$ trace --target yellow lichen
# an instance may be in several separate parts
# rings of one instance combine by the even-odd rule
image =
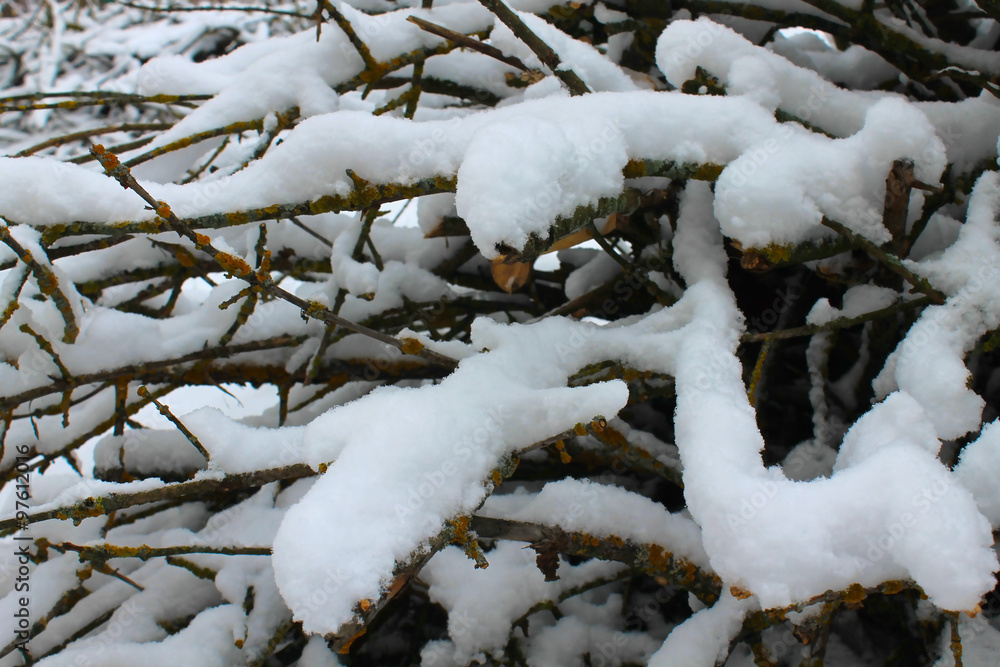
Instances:
[[[652,572],[667,572],[671,567],[673,563],[673,555],[655,543],[648,546],[648,558]]]
[[[220,252],[215,258],[219,265],[227,272],[235,276],[240,277],[246,276],[253,272],[251,267],[241,258],[225,253]]]
[[[750,591],[737,585],[732,585],[730,588],[730,594],[735,598],[741,600],[747,599],[754,594]]]
[[[402,345],[400,349],[404,354],[411,355],[417,355],[424,350],[423,344],[418,340],[414,338],[401,338]]]
[[[247,223],[251,221],[249,215],[244,212],[227,212],[225,215],[228,223],[233,226]]]
[[[867,597],[867,593],[864,587],[860,583],[855,583],[850,585],[846,591],[845,590],[844,601],[849,605],[854,605],[859,604]]]
[[[178,247],[175,255],[179,263],[183,266],[187,268],[194,266],[196,264],[196,260],[192,254],[184,248]]]
[[[358,633],[353,636],[339,649],[339,653],[343,655],[348,654],[353,643],[366,633],[366,629],[362,628]]]
[[[701,165],[692,177],[694,180],[711,181],[717,180],[724,168],[724,166],[711,163],[706,163]]]
[[[455,519],[447,521],[452,526],[453,537],[452,542],[456,544],[463,545],[467,543],[470,539],[468,531],[470,520],[468,516],[460,516]]]
[[[897,594],[905,589],[905,582],[900,580],[889,580],[883,584],[882,589],[885,594],[892,595]]]

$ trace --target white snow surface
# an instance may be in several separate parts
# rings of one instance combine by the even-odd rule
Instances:
[[[538,494],[508,494],[491,496],[480,511],[481,515],[560,526],[563,530],[584,532],[600,537],[614,536],[642,544],[655,544],[702,567],[708,566],[708,559],[701,545],[700,531],[697,525],[686,517],[670,514],[659,503],[621,488],[573,478],[547,483]]]
[[[474,511],[487,495],[490,473],[504,456],[596,416],[615,414],[626,403],[627,391],[619,381],[573,389],[564,386],[569,373],[599,358],[599,351],[588,346],[574,349],[564,344],[576,330],[590,331],[597,327],[556,319],[530,327],[501,325],[480,319],[473,325],[473,345],[491,352],[464,359],[454,373],[439,384],[415,389],[385,387],[316,419],[304,431],[304,457],[311,466],[331,465],[303,499],[289,510],[274,541],[274,572],[281,593],[307,632],[330,633],[351,619],[357,601],[378,598],[390,581],[395,561],[402,561],[439,532],[447,519]],[[329,599],[322,605],[313,602],[316,591],[325,591]],[[441,416],[436,407],[443,405],[454,407],[447,417]]]
[[[521,91],[503,83],[509,66],[460,50],[428,61],[425,75],[451,78],[502,98],[494,109],[447,108],[428,94],[415,119],[372,115],[373,102],[339,88],[365,69],[354,46],[334,23],[273,37],[265,23],[244,23],[238,50],[197,64],[178,47],[120,74],[143,94],[213,94],[129,158],[196,133],[261,119],[273,129],[278,114],[296,108],[304,119],[245,168],[256,141],[233,142],[224,153],[228,166],[189,184],[162,183],[221,144],[207,142],[145,164],[136,173],[149,191],[184,219],[351,195],[356,187],[346,170],[373,184],[408,184],[431,178],[446,192],[421,199],[415,229],[377,219],[369,234],[384,266],[355,257],[363,215],[327,213],[306,219],[329,243],[285,222],[265,222],[269,241],[331,266],[320,281],[282,283],[297,295],[331,305],[344,290],[341,315],[358,322],[409,304],[484,295],[446,282],[432,270],[455,251],[445,239],[422,239],[445,215],[462,217],[486,260],[548,234],[553,221],[622,192],[627,162],[643,159],[722,168],[716,184],[690,180],[681,196],[672,260],[686,290],[657,274],[680,300],[609,324],[553,317],[522,325],[478,317],[467,341],[440,341],[406,327],[398,333],[461,362],[447,378],[390,385],[354,380],[279,424],[278,409],[238,420],[208,406],[181,416],[211,456],[207,462],[177,430],[133,429],[92,444],[96,469],[195,472],[201,481],[304,463],[320,474],[285,486],[272,483],[220,513],[196,502],[116,526],[103,517],[32,524],[32,536],[84,544],[273,546],[273,556],[195,554],[189,560],[216,573],[211,582],[163,562],[114,562],[145,590],[137,593],[121,580],[96,574],[74,614],[57,617],[31,643],[40,652],[58,646],[82,627],[76,621],[111,613],[110,622],[38,664],[231,665],[251,660],[293,618],[310,634],[334,633],[391,588],[398,565],[424,552],[451,520],[476,513],[660,546],[723,580],[722,598],[675,628],[624,632],[621,596],[604,586],[562,602],[564,591],[619,576],[625,566],[609,562],[560,563],[558,582],[545,582],[530,550],[498,540],[481,571],[454,545],[439,551],[421,572],[432,600],[447,609],[449,637],[423,650],[457,665],[501,654],[514,621],[540,602],[552,601],[567,613],[563,618],[532,616],[524,646],[527,664],[546,666],[614,642],[620,648],[609,660],[695,667],[716,664],[750,611],[791,605],[830,590],[910,578],[943,610],[973,610],[997,582],[992,530],[1000,527],[1000,421],[983,424],[986,402],[969,383],[968,353],[999,324],[1000,173],[985,171],[967,197],[936,214],[906,266],[945,294],[945,303],[926,307],[873,383],[877,401],[835,443],[821,369],[831,350],[825,333],[807,347],[816,437],[796,445],[781,467],[768,467],[737,350],[747,326],[726,278],[725,236],[747,248],[828,239],[827,217],[880,245],[890,239],[881,222],[886,173],[896,159],[913,159],[917,179],[931,185],[996,159],[1000,103],[987,93],[955,103],[922,103],[870,88],[902,74],[860,46],[841,52],[813,33],[777,37],[767,48],[708,18],[672,20],[657,41],[656,66],[678,88],[702,67],[726,88],[726,97],[645,91],[649,83],[615,63],[631,35],[618,34],[602,53],[531,13],[549,9],[544,0],[519,0],[512,7],[595,92],[575,98],[551,75]],[[0,157],[0,214],[12,237],[57,278],[81,332],[65,340],[66,321],[23,262],[0,276],[0,311],[19,303],[0,333],[0,391],[6,398],[44,388],[62,373],[92,374],[192,355],[218,343],[239,309],[219,310],[241,288],[234,280],[185,285],[172,316],[160,320],[114,309],[149,284],[109,288],[93,302],[72,285],[114,276],[123,264],[147,270],[173,261],[171,232],[50,263],[41,240],[46,227],[78,221],[100,225],[154,219],[141,200],[90,165],[71,165],[56,157]],[[619,380],[569,388],[568,378],[587,365],[608,360],[675,379],[674,431],[687,508],[679,513],[622,486],[571,478],[493,495],[500,474],[521,451],[601,415],[611,420],[628,403],[628,388]],[[534,53],[476,1],[443,1],[427,10],[372,1],[335,4],[378,58],[386,61],[442,41],[405,20],[413,14],[464,33],[490,30],[490,44],[541,69]],[[348,335],[320,353],[321,326],[282,301],[262,302],[234,339],[238,345],[284,334],[313,337],[295,348],[262,352],[258,358],[293,372],[312,363],[400,361],[402,354],[364,336]],[[114,414],[116,397],[110,382],[64,425],[56,392],[38,399],[8,428],[0,466],[10,467],[20,442],[53,456]],[[164,488],[160,478],[121,484],[33,470],[31,513],[63,508],[84,499]],[[887,288],[861,284],[845,291],[841,308],[821,298],[805,319],[814,326],[867,313],[909,298]],[[52,553],[32,570],[32,610],[49,609],[79,581],[77,556]],[[990,76],[1000,71],[1000,55],[927,37],[881,12],[878,21],[955,63]],[[589,248],[562,252],[570,300],[621,274],[617,263]],[[968,664],[997,664],[1000,635],[982,620],[958,616]],[[198,39],[205,26],[228,26],[215,12],[148,27],[166,45]],[[206,232],[217,246],[255,263],[256,224]],[[154,56],[133,33],[113,27],[87,53]],[[52,90],[63,39],[87,41],[64,23],[56,25],[36,84]],[[20,605],[7,554],[0,563],[0,615],[9,618]],[[311,638],[298,664],[338,665],[320,637]],[[977,433],[951,471],[939,459],[942,443]],[[804,1],[767,0],[760,6],[828,17]],[[156,622],[190,616],[190,625],[172,635]],[[289,401],[306,403],[320,388],[297,386]],[[617,22],[621,12],[599,3],[596,20]],[[24,324],[51,340],[55,355],[41,349]],[[26,123],[44,126],[51,113],[38,110]],[[913,192],[911,225],[926,195]],[[14,251],[0,245],[0,261],[14,262]],[[251,589],[256,603],[248,614],[242,606]],[[15,638],[4,625],[0,646]]]
[[[683,208],[675,247],[685,248],[678,269],[690,286],[674,309],[687,312],[673,349],[677,391],[676,438],[684,468],[685,495],[691,514],[701,527],[711,564],[726,582],[752,591],[763,608],[781,606],[857,582],[867,586],[892,578],[913,577],[937,605],[947,609],[974,609],[981,595],[992,588],[997,565],[989,524],[978,511],[972,495],[957,483],[936,457],[939,446],[931,414],[916,400],[902,391],[877,405],[847,434],[833,477],[809,482],[789,482],[778,469],[764,469],[758,452],[764,447],[742,384],[740,365],[732,352],[737,344],[743,320],[723,279],[725,259],[707,208],[707,188],[688,192],[685,198],[702,199]],[[725,413],[725,421],[711,417]]]
[[[444,607],[449,613],[449,633],[453,646],[452,659],[459,664],[467,664],[480,653],[490,655],[502,649],[507,641],[512,622],[524,614],[535,604],[546,601],[557,601],[561,593],[594,580],[612,578],[623,569],[622,564],[592,560],[573,567],[563,562],[558,569],[559,581],[547,582],[536,566],[533,552],[514,542],[503,542],[486,554],[489,567],[474,571],[475,565],[460,548],[452,546],[439,552],[423,570],[421,575],[428,584],[430,599]]]

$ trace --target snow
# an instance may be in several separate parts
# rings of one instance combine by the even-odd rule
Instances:
[[[566,591],[594,580],[612,578],[623,570],[623,565],[594,560],[574,566],[563,563],[559,568],[559,581],[547,582],[534,563],[534,553],[513,542],[504,542],[486,554],[489,565],[486,569],[474,570],[475,565],[459,547],[450,546],[438,553],[424,569],[422,576],[428,584],[430,599],[448,610],[452,653],[451,658],[458,664],[466,664],[481,654],[497,654],[506,644],[512,622],[528,612],[534,605],[548,601],[558,602],[559,596]]]
[[[878,102],[867,111],[863,128],[846,139],[827,139],[788,124],[773,138],[743,154],[726,168],[716,184],[719,192],[715,207],[724,234],[736,238],[747,247],[759,247],[774,243],[793,243],[817,235],[823,217],[834,219],[878,244],[889,241],[889,234],[880,221],[885,189],[873,188],[874,183],[882,184],[895,159],[918,157],[915,173],[920,181],[936,183],[945,167],[945,149],[926,117],[912,105],[888,98]],[[895,130],[900,122],[906,123],[912,131],[902,135]]]
[[[709,560],[701,546],[700,529],[688,518],[670,514],[660,505],[645,497],[614,486],[569,478],[560,481],[547,483],[539,493],[531,496],[516,494],[495,495],[490,497],[479,512],[482,515],[558,526],[567,531],[584,532],[599,537],[615,536],[641,544],[657,544],[675,555],[686,559],[701,567],[707,566]]]
[[[551,47],[561,61],[563,69],[572,69],[592,91],[632,91],[638,88],[621,68],[599,52],[592,46],[576,40],[541,18],[526,12],[517,12],[518,16],[530,30]],[[539,69],[544,67],[535,54],[503,24],[497,24],[491,34],[491,43],[501,49],[506,54],[516,56],[529,67]]]
[[[102,643],[95,649],[90,646],[77,648],[72,645],[58,654],[37,663],[46,667],[68,666],[77,665],[79,660],[87,660],[98,654],[103,664],[111,667],[133,665],[137,660],[152,667],[176,665],[178,660],[188,664],[210,667],[222,667],[233,664],[240,659],[241,654],[234,642],[236,629],[244,615],[237,605],[221,605],[198,614],[188,627],[158,642],[130,642]]]
[[[660,644],[655,638],[642,633],[621,630],[622,596],[612,593],[604,604],[592,604],[579,597],[568,600],[561,607],[568,613],[551,627],[544,627],[533,635],[528,650],[527,663],[533,667],[541,667],[558,663],[582,666],[586,664],[582,658],[567,664],[563,656],[577,654],[581,648],[598,664],[618,665],[640,663],[645,663]]]
[[[698,293],[685,334],[678,343],[675,375],[678,399],[675,423],[677,443],[684,466],[685,496],[693,518],[700,524],[712,566],[724,579],[753,592],[763,608],[781,606],[833,589],[911,575],[937,605],[951,609],[973,609],[981,595],[992,589],[998,562],[990,547],[993,538],[970,493],[951,480],[949,472],[935,457],[939,445],[930,414],[919,422],[913,418],[925,414],[925,407],[903,392],[874,407],[846,436],[832,477],[807,483],[787,481],[777,469],[765,469],[759,455],[763,443],[745,394],[737,359],[719,350],[734,349],[742,320],[722,279],[725,259],[720,247],[711,245],[712,227],[706,223],[707,213],[692,206],[686,216],[683,208],[674,249],[684,248],[684,262],[677,267],[690,286],[675,310]],[[729,414],[725,421],[711,419],[713,414]],[[856,455],[854,442],[866,444]]]
[[[486,497],[490,485],[484,483],[501,460],[538,441],[600,415],[615,414],[625,403],[627,391],[620,381],[572,389],[564,387],[569,374],[597,357],[593,349],[568,350],[560,357],[550,354],[556,342],[587,326],[558,319],[528,327],[498,325],[479,319],[473,329],[473,346],[491,351],[462,361],[454,373],[439,384],[413,389],[385,387],[312,421],[304,435],[305,460],[316,469],[327,463],[330,467],[301,501],[289,510],[274,541],[274,573],[283,597],[308,632],[330,633],[351,619],[353,606],[361,599],[377,599],[390,581],[395,562],[405,560],[441,530],[446,520],[474,511]],[[327,588],[331,598],[321,607],[310,603],[315,591]],[[452,405],[451,419],[435,418],[434,405]],[[372,495],[372,474],[384,478]],[[321,510],[327,507],[343,508],[334,514]]]
[[[626,30],[595,46],[574,35],[592,30],[591,19],[573,24],[542,0],[511,2],[519,17],[595,92],[574,97],[519,38],[477,1],[334,2],[372,54],[403,82],[424,66],[415,53],[446,44],[406,19],[414,15],[483,40],[547,75],[525,88],[506,83],[515,68],[466,48],[427,57],[423,75],[470,88],[460,97],[423,92],[415,115],[371,113],[408,89],[364,90],[365,62],[340,27],[233,11],[179,13],[146,24],[130,8],[48,3],[50,18],[0,18],[0,33],[25,67],[8,94],[88,89],[212,96],[191,106],[108,104],[73,116],[65,109],[6,114],[0,132],[8,156],[50,137],[107,123],[170,119],[173,124],[122,160],[241,121],[264,127],[208,140],[143,163],[134,173],[144,187],[223,250],[257,266],[265,235],[281,288],[360,322],[453,359],[458,367],[437,367],[374,339],[302,317],[298,307],[260,294],[248,320],[236,326],[244,288],[173,232],[137,232],[131,240],[58,259],[51,256],[157,215],[93,164],[71,164],[82,143],[0,160],[2,223],[39,271],[1,245],[0,308],[0,394],[14,406],[0,442],[0,466],[8,472],[27,445],[32,475],[29,514],[64,509],[83,500],[169,488],[179,479],[223,483],[227,477],[306,464],[316,475],[71,522],[57,519],[31,524],[21,535],[55,544],[273,548],[273,555],[195,553],[169,559],[112,558],[108,565],[144,588],[140,591],[52,546],[32,569],[31,611],[36,621],[76,587],[87,594],[31,639],[38,664],[231,665],[257,661],[285,640],[303,650],[298,665],[341,665],[324,640],[395,591],[399,568],[429,555],[405,603],[439,605],[447,614],[447,636],[411,648],[432,665],[503,660],[515,644],[527,665],[641,664],[701,667],[724,661],[749,614],[798,604],[830,591],[909,580],[926,595],[921,617],[980,610],[1000,568],[992,532],[1000,526],[1000,434],[990,337],[1000,328],[997,269],[1000,264],[1000,176],[995,170],[1000,100],[939,79],[909,80],[873,50],[809,30],[780,31],[758,45],[770,23],[673,11],[655,46],[655,69],[632,71],[651,35],[630,30],[629,5],[595,3],[592,21]],[[913,159],[916,179],[946,192],[913,191],[907,224],[930,220],[904,265],[946,298],[894,318],[898,343],[887,359],[875,323],[836,332],[828,325],[917,299],[889,285],[859,253],[764,276],[747,288],[728,275],[743,249],[781,250],[834,237],[823,220],[836,220],[880,247],[891,239],[882,222],[887,172],[898,159]],[[648,593],[623,563],[561,559],[558,581],[546,582],[532,551],[513,541],[482,539],[487,569],[441,539],[472,514],[660,547],[722,582],[722,596],[710,607],[691,597],[687,608],[628,622]],[[490,283],[489,261],[548,238],[554,225],[628,186],[647,198],[616,241],[627,262],[672,257],[647,277],[677,301],[615,292],[613,310],[534,318],[624,276],[620,265],[592,242],[535,265],[545,276],[509,297]],[[749,290],[782,283],[795,271],[828,279],[778,326],[824,329],[796,346],[796,405],[813,409],[785,441],[764,443],[763,426],[776,418],[747,397]],[[878,9],[871,20],[947,62],[991,77],[1000,72],[996,21],[983,19],[968,45],[945,42]],[[579,434],[598,417],[684,482],[597,470],[610,455],[600,439]],[[968,664],[996,664],[1000,641],[988,611],[955,616]],[[446,216],[462,218],[477,252],[459,273],[439,269],[467,245],[464,237],[425,239]],[[236,213],[320,201],[326,213],[245,225]],[[17,539],[7,536],[0,562],[0,616],[23,606],[11,580]],[[209,459],[134,392],[141,376],[198,439]],[[624,178],[643,159],[701,169],[696,179]],[[235,376],[267,390],[228,385],[241,409],[192,385]],[[767,0],[754,6],[840,22],[805,1]],[[388,215],[357,204],[359,180],[382,187]],[[718,80],[726,95],[680,93],[700,69]],[[433,191],[398,221],[401,189],[420,181]],[[198,49],[231,31],[243,45],[215,58]],[[535,447],[575,430],[580,455]],[[861,661],[835,631],[826,660]],[[72,335],[47,273],[55,275],[80,333]],[[8,522],[20,507],[8,484],[1,507]],[[136,138],[130,131],[91,136],[110,146]],[[945,623],[937,666],[952,666]],[[269,137],[293,108],[302,120]],[[748,650],[736,649],[727,664],[752,664]],[[252,352],[245,347],[280,337],[286,344]],[[932,101],[937,86],[954,91],[957,101]],[[530,477],[502,481],[521,462]],[[128,423],[116,418],[124,387]],[[237,350],[217,349],[228,331]]]
[[[857,285],[848,289],[843,296],[843,307],[838,309],[831,306],[828,300],[822,299],[815,304],[805,319],[809,324],[822,325],[840,317],[852,318],[891,306],[896,299],[898,293],[894,290],[873,285]]]
[[[960,614],[958,618],[959,635],[962,643],[961,664],[971,667],[985,667],[995,664],[1000,657],[1000,634],[982,615],[972,618]],[[942,655],[940,659],[934,663],[934,667],[954,667],[956,663],[950,647],[950,628],[946,627],[941,639]]]
[[[1000,257],[1000,238],[995,221],[1000,207],[1000,180],[995,173],[987,172],[978,181],[970,198],[968,216],[955,243],[937,257],[911,264],[950,296],[944,305],[927,307],[895,351],[892,366],[888,364],[876,381],[876,388],[887,388],[894,385],[914,396],[927,412],[934,424],[938,436],[944,439],[956,438],[978,428],[985,401],[966,385],[969,372],[964,363],[964,356],[982,335],[1000,325],[1000,308],[988,292],[988,285],[995,283]]]
[[[963,449],[958,465],[954,468],[954,473],[961,484],[972,492],[980,510],[995,529],[1000,525],[1000,496],[993,481],[1000,465],[1000,424],[995,421],[984,426],[979,437]]]

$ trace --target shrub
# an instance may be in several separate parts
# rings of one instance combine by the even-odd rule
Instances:
[[[951,1],[724,3],[706,0],[545,3],[459,0],[433,5],[383,0],[153,5],[57,0],[5,3],[0,24],[0,142],[0,377],[3,615],[13,621],[0,637],[0,664],[429,665],[997,664],[994,528],[1000,525],[1000,429],[996,425],[1000,181],[995,170],[1000,124],[996,7]],[[249,403],[229,414],[209,406],[222,391]]]

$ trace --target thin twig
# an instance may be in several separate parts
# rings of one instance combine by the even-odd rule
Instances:
[[[188,554],[254,555],[270,556],[271,552],[271,547],[216,547],[205,545],[180,545],[164,547],[152,547],[145,545],[134,547],[106,544],[82,546],[67,542],[56,545],[51,545],[55,548],[78,553],[81,561],[86,560],[105,561],[114,558],[134,558],[142,560],[175,555]]]
[[[215,137],[243,132],[250,130],[263,131],[264,120],[260,119],[251,121],[239,121],[226,126],[197,133],[156,148],[128,160],[124,164],[130,168],[169,152],[176,151]],[[114,153],[110,149],[108,153]]]
[[[288,219],[295,225],[332,249],[333,243],[328,239],[304,224],[294,216],[290,216]]]
[[[32,253],[23,247],[13,238],[6,220],[0,217],[0,240],[13,250],[20,260],[31,267],[40,291],[45,295],[52,299],[64,321],[64,330],[63,341],[67,343],[74,343],[79,333],[79,329],[73,309],[68,298],[59,285],[59,281],[52,269],[33,257]]]
[[[811,336],[823,332],[852,327],[869,321],[883,318],[906,310],[923,307],[934,302],[930,296],[924,296],[908,301],[902,301],[878,310],[872,311],[853,317],[846,316],[834,319],[821,325],[806,325],[794,328],[782,329],[761,333],[746,333],[741,338],[741,343],[750,343],[765,342],[769,340],[781,340],[791,338]]]
[[[525,63],[515,56],[508,56],[499,49],[491,45],[486,44],[465,34],[443,27],[416,16],[408,16],[407,21],[413,23],[425,31],[452,42],[459,46],[468,48],[493,58],[522,71],[531,71]]]
[[[163,13],[189,11],[235,11],[251,13],[256,12],[287,16],[306,19],[311,19],[312,16],[299,13],[287,10],[281,10],[264,7],[240,7],[218,6],[174,7],[168,7],[146,6],[133,3],[126,0],[113,0],[118,4],[131,8],[147,11]]]
[[[323,5],[326,10],[345,34],[358,53],[365,65],[366,70],[375,73],[379,72],[384,73],[386,67],[377,61],[372,55],[369,48],[360,38],[357,34],[352,25],[340,11],[332,4],[328,1],[324,0]]]
[[[132,104],[182,104],[193,101],[199,101],[209,99],[211,95],[163,95],[145,96],[132,94],[105,92],[104,97],[79,99],[60,102],[44,103],[10,104],[0,105],[0,112],[28,111],[46,109],[58,109],[73,110],[87,106],[117,105]],[[67,96],[67,94],[48,93],[42,97]]]
[[[137,393],[140,397],[149,399],[156,407],[160,414],[172,422],[191,444],[205,457],[206,461],[211,461],[211,455],[200,442],[198,438],[171,412],[167,406],[161,403],[149,393],[144,384],[138,388]]]
[[[174,214],[167,204],[156,200],[136,181],[125,164],[120,163],[115,155],[106,152],[103,146],[97,145],[91,149],[101,162],[109,176],[117,179],[123,186],[133,190],[156,211],[160,218],[181,236],[188,239],[200,250],[207,253],[227,272],[245,281],[253,288],[265,291],[298,307],[306,316],[362,334],[394,347],[405,353],[412,353],[436,364],[452,368],[458,366],[455,360],[427,349],[418,343],[413,345],[381,332],[353,322],[334,313],[320,303],[303,299],[279,287],[266,272],[256,273],[240,258],[221,251],[213,246],[209,237],[194,232]]]
[[[49,147],[56,146],[73,141],[99,135],[118,132],[155,131],[168,129],[174,125],[170,123],[126,123],[84,130],[48,139],[31,147],[18,152],[14,157],[24,157]]]
[[[479,0],[481,4],[498,17],[520,40],[526,44],[545,66],[549,68],[557,77],[565,83],[573,95],[580,95],[592,92],[588,86],[572,69],[564,68],[557,54],[549,46],[530,30],[518,16],[500,0]]]
[[[288,466],[245,473],[230,474],[223,478],[207,478],[169,484],[157,488],[131,492],[112,493],[96,498],[90,497],[73,504],[48,510],[30,513],[23,522],[30,524],[57,518],[66,519],[80,519],[105,515],[117,510],[158,501],[183,500],[187,501],[207,495],[232,493],[238,490],[257,488],[274,481],[295,479],[317,475],[315,471],[306,464],[295,464]],[[0,535],[6,535],[22,528],[22,522],[14,517],[0,519]]]
[[[21,331],[28,334],[35,340],[37,345],[51,357],[57,366],[62,376],[71,386],[75,384],[73,376],[62,362],[58,354],[54,349],[51,343],[42,336],[33,330],[29,324],[25,323],[18,327]]]
[[[860,247],[894,273],[900,276],[909,283],[918,291],[926,295],[936,304],[943,304],[947,297],[935,288],[925,279],[915,274],[903,265],[900,259],[894,255],[882,249],[873,242],[861,235],[854,232],[839,222],[823,217],[822,224],[835,231],[851,241],[853,245]]]

